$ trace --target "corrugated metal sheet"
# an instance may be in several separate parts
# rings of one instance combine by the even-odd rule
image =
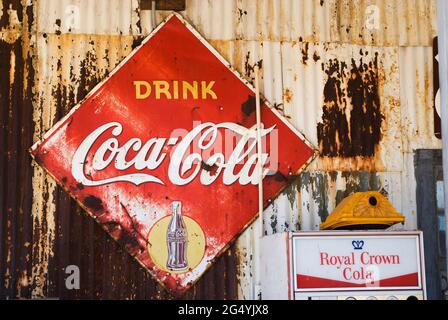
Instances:
[[[434,16],[436,4],[434,0],[305,0],[216,0],[212,1],[190,0],[187,4],[186,14],[209,39],[220,40],[233,40],[238,39],[264,41],[334,42],[368,45],[406,46],[423,45],[431,45],[437,26]]]
[[[400,49],[400,79],[403,139],[403,152],[410,153],[417,148],[441,148],[441,140],[436,138],[434,134],[433,106],[434,102],[433,77],[433,52],[432,47],[404,47]]]
[[[39,166],[31,164],[27,149],[78,101],[84,97],[94,85],[107,75],[132,49],[141,39],[141,35],[133,36],[122,31],[131,25],[125,22],[106,30],[101,28],[110,24],[92,16],[87,24],[94,27],[91,31],[106,34],[76,34],[62,33],[58,28],[63,26],[60,18],[39,28],[39,22],[27,25],[32,34],[19,34],[19,38],[13,45],[0,41],[2,52],[2,74],[10,75],[2,87],[7,89],[1,96],[8,108],[2,110],[2,135],[1,154],[2,158],[1,195],[2,220],[1,229],[1,261],[0,296],[5,297],[112,298],[129,299],[171,298],[169,294],[162,288],[123,250],[72,201]],[[212,299],[235,298],[237,293],[235,248],[230,248],[194,288],[187,293],[186,298],[208,298]],[[25,8],[32,19],[34,9],[38,17],[47,17],[53,5],[69,15],[73,13],[73,8],[66,12],[67,5],[84,5],[79,2],[68,2],[59,7],[59,2],[40,1]],[[81,273],[81,290],[66,290],[64,269],[70,265],[78,265]],[[114,7],[116,14],[122,14],[122,8],[129,1],[110,3],[104,0],[101,7],[88,6],[82,7],[93,12],[104,11],[103,17],[107,17]],[[33,42],[32,54],[24,53],[26,64],[22,58],[22,51],[29,40]],[[22,5],[17,1],[11,4],[21,14]],[[23,79],[24,69],[32,67],[32,72]],[[8,16],[5,12],[4,20],[0,26],[8,26]],[[35,95],[31,102],[31,89]],[[99,21],[98,30],[96,24],[90,21]],[[4,65],[3,60],[11,63]],[[18,21],[23,21],[19,14]]]
[[[395,228],[415,229],[417,225],[413,151],[418,148],[441,148],[441,143],[432,135],[432,37],[436,34],[435,0],[352,0],[188,0],[184,15],[245,78],[253,82],[255,64],[262,60],[262,94],[327,155],[313,163],[264,213],[264,230],[266,234],[290,230],[315,230],[343,197],[355,191],[378,190],[387,195],[395,207],[407,217],[406,224]],[[0,297],[123,298],[171,298],[149,275],[93,222],[82,211],[38,166],[32,165],[27,149],[97,83],[151,31],[151,13],[139,10],[139,0],[50,0],[30,1],[8,0],[0,3],[0,79],[1,123],[0,146]],[[259,224],[254,224],[237,241],[187,294],[187,298],[257,298]],[[81,272],[81,290],[66,290],[64,268],[71,264],[79,265]],[[369,115],[353,114],[354,107],[365,106],[377,111]],[[368,124],[354,133],[350,130],[352,116],[359,120],[353,124]],[[157,12],[158,24],[169,13]],[[363,149],[350,141],[360,137]],[[340,128],[331,124],[347,123]],[[353,77],[361,82],[349,82]]]
[[[30,295],[31,258],[33,242],[31,208],[32,196],[31,179],[33,172],[30,159],[27,154],[28,145],[32,140],[33,129],[32,112],[32,81],[34,74],[31,58],[32,45],[30,41],[30,33],[33,20],[33,12],[31,7],[22,7],[18,1],[3,1],[0,10],[0,70],[1,74],[0,81],[0,197],[0,276],[1,296]]]

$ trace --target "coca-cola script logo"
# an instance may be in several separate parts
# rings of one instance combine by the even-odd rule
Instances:
[[[221,174],[224,185],[230,185],[236,182],[242,185],[252,184],[257,185],[259,180],[258,167],[256,167],[258,155],[256,151],[257,139],[256,129],[249,129],[233,123],[222,123],[218,124],[208,123],[197,125],[182,138],[176,137],[181,135],[184,130],[178,129],[174,131],[171,138],[154,138],[144,141],[137,137],[129,139],[121,146],[118,138],[123,131],[123,125],[117,122],[110,122],[99,127],[87,136],[77,149],[73,157],[71,171],[74,178],[85,186],[97,186],[117,182],[129,182],[137,186],[143,183],[154,183],[163,185],[167,184],[154,174],[144,173],[125,174],[99,180],[93,180],[86,176],[84,166],[87,161],[87,156],[92,147],[99,138],[107,138],[96,151],[93,157],[92,170],[101,171],[112,165],[120,172],[132,168],[139,172],[156,170],[166,158],[167,154],[163,151],[169,146],[177,146],[171,153],[168,169],[168,178],[172,184],[181,186],[189,183],[199,175],[201,185],[211,185]],[[271,167],[263,169],[263,176],[276,171],[278,155],[276,146],[278,145],[276,130],[274,126],[268,129],[261,129],[261,137],[264,138],[269,135],[271,148],[269,153],[262,153],[262,164],[263,168],[270,159]],[[201,169],[201,164],[210,167],[216,167],[212,175],[209,170]],[[237,145],[233,146],[233,136],[237,136]],[[242,164],[241,168],[237,173],[235,168],[238,164]],[[225,129],[226,138],[221,137],[222,133],[221,129]],[[221,150],[223,141],[227,142]],[[135,154],[130,157],[131,152]]]
[[[263,187],[263,206],[267,207],[297,176],[314,157],[314,149],[292,125],[264,100],[260,101],[261,125],[258,133],[256,117],[256,94],[253,87],[236,73],[218,52],[212,47],[181,17],[174,14],[163,23],[102,82],[80,103],[76,106],[32,147],[33,158],[83,207],[90,216],[161,283],[173,291],[183,291],[192,286],[212,263],[256,218],[259,211],[258,186],[261,176]],[[64,207],[56,205],[56,214],[65,214]],[[258,136],[261,136],[260,157],[258,151]]]

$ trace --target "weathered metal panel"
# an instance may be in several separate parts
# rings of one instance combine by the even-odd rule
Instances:
[[[309,231],[318,230],[321,222],[325,220],[329,213],[346,197],[356,192],[363,191],[379,191],[389,199],[398,211],[402,211],[401,181],[400,173],[340,172],[338,172],[307,172],[302,174],[264,213],[265,234],[269,235],[290,230],[294,231],[303,230]]]
[[[37,8],[37,32],[59,34],[73,33],[78,34],[83,33],[100,35],[104,34],[111,35],[132,35],[132,10],[138,8],[138,1],[128,0],[99,0],[94,1],[86,0],[45,0],[36,2]]]
[[[33,56],[24,50],[31,37],[28,33],[14,44],[2,42],[2,74],[11,75],[3,87],[11,91],[3,95],[7,109],[3,109],[2,128],[6,133],[0,137],[10,137],[8,141],[2,144],[2,191],[1,195],[2,211],[9,215],[2,215],[2,230],[6,230],[6,235],[1,237],[2,271],[2,297],[12,297],[111,298],[169,298],[168,294],[116,244],[86,217],[80,208],[38,167],[34,166],[34,176],[31,182],[32,166],[26,152],[34,137],[34,142],[78,101],[124,57],[128,54],[140,38],[121,34],[92,35],[82,34],[76,35],[64,34],[56,29],[51,32],[40,31],[32,40],[36,42]],[[236,263],[234,249],[230,248],[216,263],[216,271],[210,270],[198,284],[186,296],[192,298],[236,298]],[[69,291],[65,285],[65,268],[72,264],[81,267],[81,289]],[[22,11],[32,18],[39,7],[31,4]],[[22,22],[21,5],[13,2],[13,8],[19,12],[18,19]],[[5,6],[3,13],[2,27],[9,24]],[[32,61],[37,71],[35,75],[30,71]],[[31,89],[36,95],[31,106]],[[110,10],[104,8],[104,15],[109,15]],[[9,61],[11,65],[4,65],[3,61]],[[27,63],[22,60],[22,50]],[[21,111],[20,104],[27,108]]]
[[[388,198],[397,210],[406,216],[405,225],[396,225],[390,230],[415,230],[414,224],[416,224],[415,211],[409,211],[408,199],[402,195],[402,176],[400,172],[379,173],[362,171],[349,172],[335,171],[330,172],[318,171],[302,173],[263,213],[264,234],[269,235],[289,231],[312,231],[319,230],[319,226],[337,205],[346,197],[358,191],[379,191]],[[252,298],[257,296],[252,289],[258,285],[255,276],[256,272],[254,265],[257,261],[257,250],[259,243],[258,237],[259,233],[259,225],[255,224],[253,228],[246,231],[238,241],[238,253],[240,260],[240,271],[238,275],[240,287],[239,298]]]
[[[246,79],[253,81],[255,63],[262,62],[262,93],[280,110],[315,144],[319,143],[317,126],[322,120],[329,63],[332,58],[351,66],[352,56],[359,67],[361,55],[356,51],[370,52],[363,58],[363,63],[374,61],[374,52],[378,52],[378,81],[380,105],[385,117],[382,121],[384,137],[380,139],[373,162],[359,161],[358,170],[353,171],[353,162],[337,156],[325,165],[320,160],[280,196],[264,214],[265,231],[269,233],[285,230],[315,230],[324,217],[332,210],[340,197],[354,191],[373,189],[387,194],[398,211],[406,215],[405,225],[394,228],[416,229],[416,189],[413,150],[419,148],[440,148],[440,141],[432,137],[432,39],[436,33],[435,0],[321,0],[187,0],[183,14]],[[1,296],[45,296],[103,298],[160,298],[169,297],[116,244],[99,230],[52,180],[36,167],[31,168],[25,150],[61,117],[118,63],[152,29],[151,12],[138,9],[138,0],[126,1],[53,0],[23,1],[28,5],[24,10],[18,0],[1,2],[0,30],[9,24],[7,11],[11,2],[21,23],[26,10],[27,30],[34,26],[35,37],[22,37],[13,43],[7,43],[4,31],[0,41],[1,61],[1,112],[0,159],[1,257],[0,276]],[[186,294],[188,298],[257,297],[257,267],[259,224],[254,224],[239,239],[228,255],[223,255],[195,287]],[[82,282],[80,290],[66,291],[64,269],[70,263],[81,267]],[[28,47],[29,38],[33,54],[24,61],[21,51]],[[157,11],[155,23],[160,23],[170,12]],[[8,84],[15,69],[13,85]],[[83,23],[75,23],[77,14]],[[31,91],[36,97],[31,101]]]
[[[215,40],[233,40],[237,39],[264,41],[332,42],[382,46],[430,46],[437,29],[434,0],[308,0],[218,0],[213,1],[189,0],[186,7],[186,14],[189,18],[207,38]]]
[[[185,10],[185,4],[186,0],[160,0],[155,2],[155,9],[158,10],[171,10],[180,11]],[[140,6],[141,10],[151,10],[152,8],[152,0],[140,0]]]
[[[183,13],[202,33],[209,40],[241,40],[303,42],[331,42],[381,46],[430,46],[437,31],[437,24],[435,18],[436,0],[408,0],[404,1],[394,0],[243,0],[216,0],[212,1],[194,0],[187,0],[186,9]],[[142,28],[151,23],[149,11],[140,12]],[[167,12],[157,12],[157,18],[159,22],[166,16]]]
[[[281,112],[286,116],[295,127],[301,130],[312,143],[320,148],[321,156],[311,165],[310,170],[341,171],[355,170],[378,171],[400,171],[402,167],[401,153],[402,147],[400,104],[400,92],[399,49],[392,47],[377,47],[330,43],[305,43],[265,41],[212,41],[212,43],[249,81],[253,81],[253,66],[260,61],[262,66],[262,76],[261,84],[265,97]]]

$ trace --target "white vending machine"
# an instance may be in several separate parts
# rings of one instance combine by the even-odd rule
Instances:
[[[423,244],[422,232],[352,231],[321,231],[317,232],[302,232],[277,234],[263,238],[261,244],[261,279],[262,299],[271,300],[320,300],[324,299],[345,300],[383,300],[426,299]]]

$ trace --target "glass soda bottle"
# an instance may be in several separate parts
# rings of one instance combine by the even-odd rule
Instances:
[[[187,251],[188,235],[185,223],[182,214],[182,209],[180,201],[172,201],[172,215],[167,231],[167,244],[168,250],[167,269],[173,271],[180,271],[184,270],[188,268],[187,255]]]

